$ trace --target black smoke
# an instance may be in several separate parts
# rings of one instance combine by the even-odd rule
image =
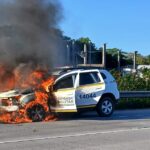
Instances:
[[[57,66],[63,65],[64,61],[63,54],[64,44],[62,38],[62,33],[59,29],[59,23],[62,18],[62,8],[58,0],[8,0],[4,2],[0,0],[0,65],[5,67],[8,73],[15,73],[18,68],[24,72],[34,69],[38,67],[40,68],[47,67],[51,68]],[[3,79],[0,73],[0,81]],[[6,75],[3,73],[4,77]]]
[[[56,59],[58,54],[60,55],[62,48],[62,44],[63,44],[61,31],[58,28],[58,24],[62,17],[62,9],[60,5],[57,0],[48,0],[50,1],[42,0],[10,0],[10,2],[0,4],[0,62],[3,62],[14,67],[18,66],[18,64],[23,63],[33,63],[34,65],[45,64],[52,66],[59,63],[60,58]]]

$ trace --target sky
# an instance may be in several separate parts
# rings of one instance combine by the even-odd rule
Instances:
[[[95,42],[96,48],[102,47],[103,43],[107,43],[107,48],[117,48],[123,51],[130,52],[137,51],[141,54],[145,56],[146,55],[150,55],[150,0],[59,0],[63,8],[64,18],[60,24],[61,29],[65,35],[70,37],[74,39],[77,39],[81,37],[89,37],[94,44]]]

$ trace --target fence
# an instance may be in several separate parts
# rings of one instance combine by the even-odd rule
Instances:
[[[123,98],[150,98],[150,91],[121,91],[120,93],[120,97]]]

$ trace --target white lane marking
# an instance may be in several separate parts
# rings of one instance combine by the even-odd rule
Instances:
[[[107,131],[91,132],[81,133],[66,135],[51,136],[43,137],[36,137],[30,138],[20,139],[12,140],[4,141],[0,141],[0,144],[4,144],[15,143],[24,142],[35,141],[44,140],[51,139],[64,138],[73,137],[77,137],[89,135],[104,134],[116,133],[127,132],[131,131],[146,130],[150,130],[150,127],[138,128],[134,128],[136,127],[129,129],[112,130]]]

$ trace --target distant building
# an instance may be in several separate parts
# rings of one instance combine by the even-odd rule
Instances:
[[[134,67],[131,65],[129,66],[123,67],[122,70],[122,74],[124,75],[137,72],[140,73],[141,71],[142,70],[146,68],[146,69],[150,69],[150,65],[137,65],[137,69],[136,70],[132,68]]]
[[[137,68],[137,70],[148,69],[150,69],[150,65],[138,65]]]

